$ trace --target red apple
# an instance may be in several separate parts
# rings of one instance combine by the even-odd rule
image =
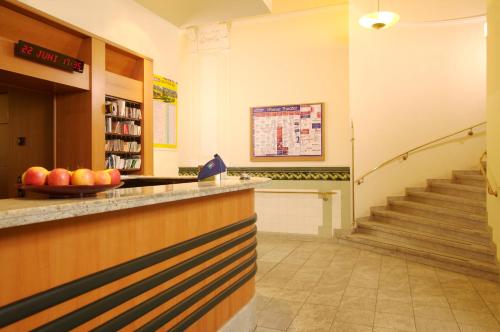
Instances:
[[[46,169],[42,167],[36,166],[35,167],[31,167],[23,173],[22,178],[22,183],[25,185],[39,185],[37,186],[45,185],[48,173],[49,173],[47,169]]]
[[[116,185],[120,184],[121,180],[121,175],[119,171],[120,170],[114,169],[107,169],[106,172],[108,172],[111,177],[111,183],[112,185]]]
[[[71,184],[74,185],[94,185],[95,182],[94,177],[94,173],[92,170],[88,169],[78,169],[74,171],[73,172],[71,176]]]
[[[54,169],[48,174],[47,179],[47,184],[51,186],[66,186],[70,184],[70,181],[71,175],[69,171],[65,169],[61,168],[57,168],[55,169]]]
[[[109,172],[103,171],[96,171],[95,174],[95,184],[98,185],[107,185],[111,184],[111,176]]]

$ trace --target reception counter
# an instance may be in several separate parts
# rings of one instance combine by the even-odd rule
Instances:
[[[125,330],[154,331],[158,330],[187,331],[217,331],[247,305],[254,295],[254,276],[256,269],[256,235],[253,188],[270,180],[261,178],[243,181],[236,178],[228,178],[219,183],[188,183],[119,189],[82,199],[0,199],[0,327],[10,331],[34,330],[39,331],[108,331]]]

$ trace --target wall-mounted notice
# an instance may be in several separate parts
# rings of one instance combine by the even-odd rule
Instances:
[[[177,148],[177,83],[159,75],[154,75],[153,80],[153,109],[154,137],[153,146],[156,148]]]
[[[287,105],[279,106],[257,107],[251,108],[251,161],[306,161],[323,160],[325,159],[323,139],[323,103],[315,103],[313,104]]]

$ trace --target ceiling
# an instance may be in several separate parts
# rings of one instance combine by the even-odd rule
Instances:
[[[447,20],[484,15],[486,12],[486,0],[380,0],[380,10],[392,11],[399,14],[402,22],[422,22]],[[355,0],[350,2],[355,6],[354,11],[365,13],[372,12],[377,10],[377,0]]]
[[[269,8],[263,0],[136,0],[137,2],[178,27],[186,27],[230,20],[233,19],[270,13]]]
[[[377,10],[377,0],[252,0],[134,0],[173,24],[181,28],[218,22],[232,20],[239,18],[275,13],[280,13],[304,10],[349,2],[352,13],[367,13]],[[401,18],[401,22],[417,22],[445,20],[482,15],[486,13],[486,0],[380,0],[380,9],[397,12]]]

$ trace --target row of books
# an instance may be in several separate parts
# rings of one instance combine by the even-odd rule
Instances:
[[[118,155],[110,154],[106,159],[106,168],[115,168],[120,170],[133,169],[140,169],[141,167],[141,157],[139,156],[132,156],[124,158]]]
[[[106,140],[105,147],[105,151],[110,152],[116,151],[117,152],[141,152],[141,145],[139,142],[133,141],[126,141],[119,139],[109,139],[111,140]]]
[[[106,110],[106,114],[137,119],[139,120],[142,119],[141,104],[127,101],[120,99],[113,99],[108,97],[105,104]]]
[[[131,135],[141,135],[141,127],[140,125],[136,125],[134,121],[115,121],[114,122],[112,118],[106,118],[106,122],[105,127],[106,133],[126,134]]]

